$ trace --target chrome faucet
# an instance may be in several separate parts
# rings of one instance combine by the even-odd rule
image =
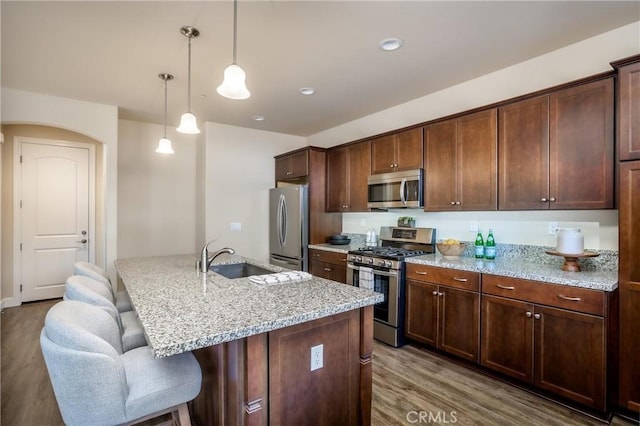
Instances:
[[[212,240],[204,245],[201,251],[200,272],[207,273],[212,262],[215,258],[224,253],[233,254],[235,253],[235,250],[228,248],[223,248],[217,251],[210,256],[209,257],[208,250],[208,246],[216,240]]]

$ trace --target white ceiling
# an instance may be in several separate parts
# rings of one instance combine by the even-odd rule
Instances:
[[[163,82],[156,74],[167,71],[176,77],[169,84],[169,125],[177,126],[180,114],[187,110],[187,40],[179,31],[183,25],[194,25],[202,34],[192,42],[192,108],[200,121],[210,121],[306,136],[433,92],[627,24],[640,20],[640,1],[444,2],[426,1],[238,1],[238,63],[245,69],[251,97],[243,102],[220,97],[215,91],[222,79],[223,70],[232,61],[233,7],[232,1],[141,1],[1,2],[1,86],[118,106],[120,118],[157,123],[163,122]],[[396,52],[382,52],[377,43],[390,36],[404,39],[404,46]],[[298,94],[300,87],[314,87],[318,92],[311,97]],[[262,123],[251,120],[254,115],[266,116]]]

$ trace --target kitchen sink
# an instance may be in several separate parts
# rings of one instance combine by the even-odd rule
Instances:
[[[240,263],[211,265],[210,270],[227,278],[231,279],[247,277],[254,275],[272,274],[274,271],[263,268],[262,267],[244,262]]]

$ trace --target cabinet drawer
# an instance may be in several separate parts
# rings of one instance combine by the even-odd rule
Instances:
[[[342,283],[346,283],[346,267],[342,266],[338,266],[333,264],[315,261],[311,261],[309,264],[309,271],[312,275],[328,279]]]
[[[322,250],[313,249],[309,249],[309,257],[311,261],[316,261],[333,264],[346,267],[347,254],[345,253],[334,252]]]
[[[474,291],[479,291],[480,285],[480,274],[475,272],[456,270],[457,269],[444,268],[408,263],[406,266],[406,271],[407,279],[433,283],[458,288]]]
[[[482,293],[489,294],[541,304],[597,315],[604,316],[606,299],[603,291],[594,290],[582,288],[527,280],[494,275],[484,274],[482,278]]]

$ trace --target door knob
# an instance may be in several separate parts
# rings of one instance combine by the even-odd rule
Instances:
[[[81,232],[82,235],[86,235],[87,233],[88,232],[84,230],[82,231]]]
[[[84,244],[88,242],[88,241],[87,239],[83,239],[79,241],[75,241],[78,243],[82,243]]]

